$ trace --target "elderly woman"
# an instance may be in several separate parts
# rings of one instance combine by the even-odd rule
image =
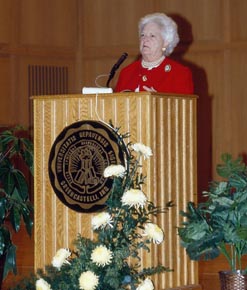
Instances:
[[[133,91],[137,92],[142,91],[161,92],[168,93],[189,94],[193,94],[193,84],[191,71],[186,67],[173,60],[168,57],[173,51],[179,40],[176,23],[169,17],[161,13],[155,13],[146,16],[139,21],[139,34],[141,58],[123,69],[120,73],[118,81],[115,90],[116,92],[127,91]]]

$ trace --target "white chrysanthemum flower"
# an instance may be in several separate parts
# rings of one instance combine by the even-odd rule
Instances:
[[[79,278],[79,283],[80,289],[85,290],[93,290],[97,287],[99,282],[99,278],[96,274],[91,271],[86,271],[81,274]]]
[[[144,236],[148,236],[148,238],[152,240],[154,243],[159,244],[164,241],[164,235],[163,231],[158,225],[151,223],[146,223],[144,227]]]
[[[53,258],[52,263],[53,267],[55,267],[59,269],[60,269],[62,265],[66,263],[69,264],[70,264],[67,260],[67,258],[71,255],[71,251],[70,253],[69,249],[62,248],[60,249],[56,252],[56,254]]]
[[[112,262],[111,261],[113,256],[112,254],[112,251],[106,248],[105,246],[101,245],[99,246],[97,246],[92,252],[91,256],[91,260],[99,266],[105,267],[103,266],[108,265]]]
[[[50,284],[45,281],[45,280],[41,278],[37,280],[36,283],[36,290],[51,290],[51,288]]]
[[[92,227],[94,230],[99,228],[103,228],[107,226],[108,224],[111,228],[112,226],[112,219],[111,215],[107,212],[102,212],[92,218],[91,225],[92,223]]]
[[[153,290],[154,288],[153,282],[148,278],[147,278],[135,289],[138,290]]]
[[[144,159],[148,159],[149,157],[153,155],[152,152],[151,148],[141,143],[136,143],[131,146],[134,151],[140,153],[144,156]]]
[[[144,207],[147,200],[147,198],[146,196],[141,190],[137,189],[131,189],[127,191],[123,194],[123,195],[121,199],[123,205],[127,205],[130,207]]]
[[[119,177],[123,177],[125,173],[126,170],[124,166],[120,165],[111,165],[107,167],[106,167],[104,171],[104,176],[105,178],[113,176]]]

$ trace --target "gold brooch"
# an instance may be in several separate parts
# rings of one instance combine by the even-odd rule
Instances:
[[[142,79],[144,82],[147,81],[147,77],[148,76],[144,75],[143,74]]]

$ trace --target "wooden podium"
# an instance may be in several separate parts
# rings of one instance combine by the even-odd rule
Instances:
[[[35,240],[35,269],[43,268],[46,264],[50,264],[53,257],[59,248],[72,247],[72,243],[78,233],[88,237],[94,237],[91,228],[91,218],[93,214],[76,212],[63,205],[54,193],[49,180],[48,171],[48,162],[50,151],[54,141],[60,132],[67,126],[79,120],[91,120],[109,122],[111,119],[115,127],[120,127],[121,133],[130,133],[132,142],[140,142],[152,148],[154,156],[144,163],[144,172],[147,176],[146,184],[144,190],[150,200],[154,201],[157,205],[164,206],[167,201],[173,200],[176,206],[160,217],[156,222],[165,230],[165,242],[152,248],[151,254],[143,253],[142,261],[145,266],[160,263],[173,269],[175,272],[165,273],[151,279],[155,279],[156,289],[162,289],[198,283],[198,276],[197,263],[190,261],[180,243],[176,228],[181,223],[180,210],[185,210],[187,201],[196,199],[197,180],[196,155],[196,96],[172,95],[145,92],[139,93],[129,93],[86,95],[58,95],[33,97],[34,113],[34,146],[35,154],[34,158],[35,170],[34,186],[35,220],[34,236]]]

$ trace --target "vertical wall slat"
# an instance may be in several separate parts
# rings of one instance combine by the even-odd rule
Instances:
[[[44,95],[53,94],[51,95],[60,94],[64,94],[68,93],[68,67],[47,66],[45,65],[28,65],[28,78],[29,96]]]

